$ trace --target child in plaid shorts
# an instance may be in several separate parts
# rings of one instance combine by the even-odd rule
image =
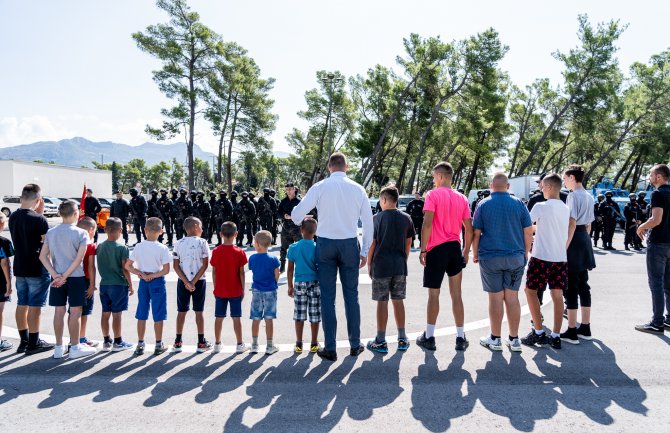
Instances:
[[[301,228],[302,239],[289,247],[287,255],[288,263],[288,271],[287,275],[288,285],[288,295],[294,298],[295,305],[294,316],[296,335],[295,353],[303,353],[303,343],[302,339],[304,323],[309,317],[312,337],[310,347],[310,352],[315,353],[319,350],[318,337],[319,324],[321,320],[321,303],[319,282],[317,277],[315,252],[316,246],[314,239],[317,227],[316,220],[308,218],[303,221]]]

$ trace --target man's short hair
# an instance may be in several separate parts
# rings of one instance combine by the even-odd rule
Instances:
[[[111,217],[106,220],[105,231],[106,233],[114,232],[122,230],[122,220],[116,217]]]
[[[76,202],[72,200],[64,200],[59,204],[58,208],[58,212],[59,216],[63,218],[67,218],[73,216],[77,212],[78,206]]]
[[[86,192],[90,193],[93,193],[93,190],[89,188],[88,189],[87,187]]]
[[[509,184],[509,179],[507,175],[505,173],[501,172],[496,172],[493,176],[491,181],[492,185],[499,186],[505,186]]]
[[[564,174],[567,176],[574,176],[576,182],[581,183],[582,183],[585,176],[585,172],[584,168],[580,165],[576,164],[572,164],[565,170]]]
[[[220,231],[221,235],[225,238],[230,238],[234,236],[237,232],[237,227],[235,223],[230,221],[227,221],[221,224]]]
[[[77,222],[77,227],[88,231],[89,230],[93,230],[97,229],[97,224],[95,220],[94,220],[90,217],[84,217]]]
[[[272,235],[269,231],[265,230],[260,231],[255,234],[254,239],[261,247],[268,248],[271,246],[272,240]]]
[[[399,198],[399,192],[396,186],[394,185],[388,185],[381,190],[380,195],[380,199],[383,197],[390,201],[394,203],[397,203]]]
[[[345,169],[347,165],[347,161],[346,157],[343,153],[339,152],[334,152],[330,157],[328,163],[328,167],[337,170],[341,171]]]
[[[311,218],[305,218],[301,225],[301,231],[308,235],[313,235],[316,233],[317,229],[317,222],[315,219]]]
[[[652,171],[657,175],[661,176],[662,177],[667,181],[670,177],[670,168],[665,164],[656,164],[656,165],[652,167]]]
[[[37,200],[40,197],[41,189],[39,185],[30,183],[23,187],[21,198],[22,200],[31,201]]]
[[[454,174],[453,168],[451,164],[445,161],[439,163],[433,167],[433,172],[439,172],[443,174],[444,176],[449,177],[453,177],[453,172]]]
[[[194,229],[196,225],[200,225],[202,228],[202,223],[200,219],[191,215],[184,220],[183,227],[186,232],[190,232]]]
[[[548,185],[560,191],[560,190],[562,186],[562,181],[561,176],[560,176],[556,173],[550,173],[545,176],[543,180],[543,183]]]
[[[147,219],[145,227],[145,231],[158,232],[163,228],[163,224],[161,219],[157,217],[151,217]]]

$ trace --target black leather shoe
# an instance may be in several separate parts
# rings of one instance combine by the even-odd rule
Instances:
[[[337,353],[334,351],[327,350],[323,348],[317,350],[317,355],[321,358],[333,362],[337,360]]]
[[[351,348],[350,351],[350,356],[357,356],[362,353],[363,353],[365,349],[363,345],[361,345],[356,348]]]

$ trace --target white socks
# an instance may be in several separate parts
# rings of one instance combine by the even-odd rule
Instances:
[[[457,337],[465,338],[464,327],[456,327],[457,335]]]
[[[427,324],[426,326],[426,330],[425,332],[426,338],[430,338],[434,336],[435,325]]]

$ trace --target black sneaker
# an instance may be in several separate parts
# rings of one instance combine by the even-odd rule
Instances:
[[[416,343],[419,346],[427,350],[434,351],[436,350],[435,340],[434,336],[429,338],[426,337],[425,332],[422,335],[417,338]]]
[[[668,330],[670,330],[670,320],[666,319],[664,322],[664,328]]]
[[[638,331],[647,333],[660,335],[664,335],[664,326],[659,326],[655,325],[651,322],[644,324],[635,326],[635,329]]]
[[[160,345],[156,345],[155,347],[154,354],[155,356],[160,355],[164,353],[168,350],[166,346],[162,343]]]
[[[568,328],[565,332],[560,334],[560,338],[561,340],[571,344],[576,345],[580,343],[579,340],[577,332],[577,328]]]
[[[26,340],[21,340],[19,345],[17,348],[16,353],[25,353],[26,350],[28,346],[28,341]]]
[[[138,343],[133,354],[139,356],[144,354],[145,350],[145,343]]]
[[[48,343],[45,341],[40,339],[35,346],[28,346],[25,350],[25,355],[28,355],[27,356],[43,352],[53,350],[55,346],[56,345]]]
[[[468,348],[469,344],[468,340],[464,337],[457,337],[456,339],[455,350],[460,351],[464,351]]]
[[[579,338],[586,340],[592,340],[592,335],[590,329],[590,324],[580,324],[578,328],[577,329],[577,334]]]
[[[561,337],[559,336],[555,337],[549,337],[549,343],[552,348],[557,349],[561,349],[562,344],[561,343]]]
[[[521,343],[525,345],[531,346],[538,345],[545,345],[549,343],[549,340],[545,332],[540,334],[536,334],[534,329],[531,329],[530,333],[525,337],[521,338]]]
[[[363,345],[359,345],[358,347],[350,349],[350,356],[354,356],[355,357],[364,352],[365,348]]]
[[[327,350],[324,348],[322,348],[317,350],[317,355],[321,358],[333,362],[337,360],[337,353],[334,351]]]

